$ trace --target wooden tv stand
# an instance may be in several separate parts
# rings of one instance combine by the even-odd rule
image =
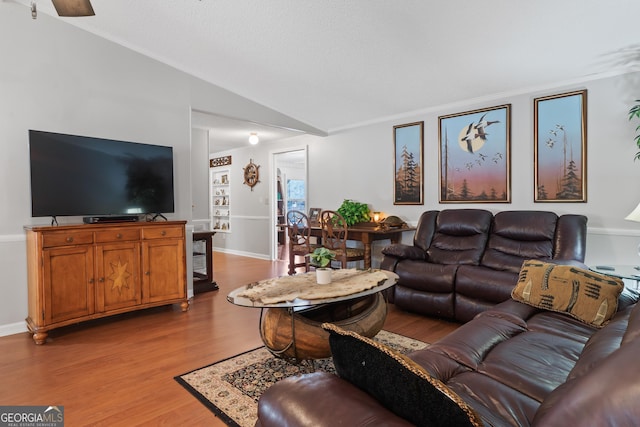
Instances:
[[[26,322],[36,344],[44,344],[49,330],[83,321],[161,305],[180,303],[182,311],[188,310],[185,241],[185,221],[165,221],[161,222],[137,222],[51,226],[26,226],[27,241],[28,293],[28,315]]]

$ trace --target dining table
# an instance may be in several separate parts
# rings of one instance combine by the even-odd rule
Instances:
[[[364,249],[364,268],[367,269],[371,268],[372,243],[375,241],[388,240],[392,243],[399,243],[403,233],[417,230],[417,228],[405,225],[400,227],[389,227],[382,225],[371,225],[368,222],[366,225],[360,224],[356,224],[347,228],[347,239],[349,240],[362,242]],[[322,228],[319,226],[312,225],[310,234],[318,239],[322,239]]]

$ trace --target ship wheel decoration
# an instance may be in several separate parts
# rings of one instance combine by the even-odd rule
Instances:
[[[251,158],[250,161],[244,169],[244,184],[248,185],[253,192],[253,188],[259,181],[260,183],[259,176],[259,167],[261,166],[255,164]]]

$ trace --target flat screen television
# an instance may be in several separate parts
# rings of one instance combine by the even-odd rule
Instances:
[[[125,216],[132,217],[147,214],[174,213],[173,151],[171,147],[56,133],[34,130],[29,131],[32,217],[81,216]]]

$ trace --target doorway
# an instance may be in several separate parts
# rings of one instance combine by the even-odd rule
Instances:
[[[287,251],[288,245],[286,227],[286,213],[291,210],[296,210],[306,213],[308,209],[308,185],[307,162],[307,148],[302,148],[273,154],[274,175],[273,180],[274,194],[272,206],[273,219],[272,260],[289,260]]]

